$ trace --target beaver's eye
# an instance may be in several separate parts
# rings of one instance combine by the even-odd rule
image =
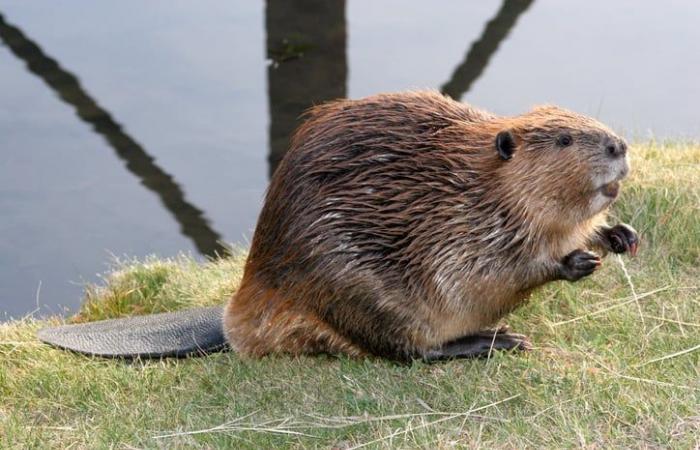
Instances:
[[[564,135],[560,135],[557,139],[557,144],[562,147],[566,147],[572,144],[573,143],[573,139],[570,135],[566,134],[562,134]]]

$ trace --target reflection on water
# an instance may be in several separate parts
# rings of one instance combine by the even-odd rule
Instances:
[[[330,99],[415,88],[433,88],[503,114],[518,114],[535,103],[554,102],[590,114],[628,131],[652,129],[661,136],[700,136],[693,104],[700,100],[695,79],[700,63],[697,53],[688,53],[687,43],[700,39],[697,23],[700,6],[689,2],[664,5],[665,22],[659,21],[655,4],[639,2],[498,0],[474,3],[439,3],[398,0],[297,1],[273,0],[237,4],[207,3],[207,7],[188,2],[102,4],[5,3],[0,0],[0,86],[0,211],[0,311],[16,316],[35,309],[35,294],[41,282],[43,311],[57,311],[57,304],[74,309],[80,300],[80,280],[94,280],[110,253],[143,256],[150,253],[168,256],[185,249],[205,256],[227,252],[222,240],[245,245],[251,236],[265,185],[287,149],[289,138],[307,107]],[[62,101],[60,108],[47,98],[46,91]]]
[[[504,0],[502,5],[495,17],[487,23],[480,38],[472,44],[464,60],[454,71],[449,81],[441,87],[441,91],[455,99],[461,99],[483,72],[492,56],[497,50],[499,45],[507,36],[521,14],[525,12],[532,3],[532,0]]]
[[[328,100],[345,97],[347,72],[345,0],[307,0],[290,2],[286,0],[266,0],[265,19],[267,36],[268,78],[268,93],[270,112],[269,137],[270,141],[269,172],[271,176],[287,149],[290,135],[299,124],[299,116],[311,106]]]
[[[121,126],[83,89],[75,76],[61,67],[55,60],[44,54],[40,47],[25,36],[18,28],[7,23],[0,13],[0,38],[17,57],[24,61],[28,70],[40,78],[64,101],[74,107],[78,116],[84,121],[92,125],[94,131],[103,137],[125,163],[128,170],[140,179],[141,184],[158,195],[165,209],[170,212],[180,225],[181,232],[192,240],[200,253],[209,256],[224,255],[229,251],[221,242],[221,236],[211,228],[202,211],[187,201],[181,188],[170,175],[161,169],[139,143],[123,131]]]

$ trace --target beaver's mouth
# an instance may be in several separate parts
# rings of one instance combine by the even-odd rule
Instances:
[[[599,189],[601,193],[605,196],[613,199],[617,197],[619,193],[620,189],[620,181],[613,181],[603,185]]]

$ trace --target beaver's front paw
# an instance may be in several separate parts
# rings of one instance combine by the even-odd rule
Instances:
[[[630,256],[635,256],[637,252],[638,246],[640,239],[638,233],[629,225],[621,223],[606,230],[604,235],[608,242],[608,245],[611,251],[615,253],[620,254],[629,252]]]
[[[601,260],[599,256],[594,253],[585,250],[577,249],[564,257],[561,262],[559,269],[559,277],[571,281],[576,281],[593,273],[601,264]]]

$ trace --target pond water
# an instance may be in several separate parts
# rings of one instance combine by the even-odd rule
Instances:
[[[68,312],[79,306],[83,283],[97,280],[114,256],[175,255],[182,251],[201,256],[218,250],[220,240],[246,246],[251,238],[269,176],[283,154],[299,113],[311,104],[336,97],[355,97],[414,88],[434,88],[500,114],[518,114],[539,103],[555,103],[599,118],[631,138],[697,138],[700,134],[698,117],[700,58],[700,2],[510,0],[474,2],[280,0],[227,2],[211,1],[28,2],[0,0],[0,319]]]

